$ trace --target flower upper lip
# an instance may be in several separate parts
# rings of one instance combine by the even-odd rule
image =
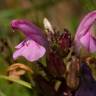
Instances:
[[[26,37],[28,37],[35,41],[41,45],[47,48],[48,46],[48,42],[45,36],[45,35],[41,29],[36,26],[32,23],[26,20],[19,19],[21,20],[18,19],[14,20],[11,22],[11,24],[12,29],[15,29],[13,30],[17,29],[24,33]]]
[[[78,52],[79,52],[81,47],[84,46],[82,47],[86,48],[87,51],[92,53],[95,52],[96,52],[96,42],[95,44],[96,40],[95,38],[92,34],[92,32],[91,28],[93,25],[96,19],[96,11],[91,11],[93,12],[88,13],[81,22],[77,30],[74,41],[75,41],[75,44]]]

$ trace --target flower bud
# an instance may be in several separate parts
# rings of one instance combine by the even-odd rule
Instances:
[[[79,76],[78,78],[79,70],[79,61],[76,57],[72,57],[72,59],[70,63],[69,68],[67,70],[67,76],[66,81],[67,79],[67,85],[72,89],[76,89],[78,87],[79,83]]]
[[[64,76],[65,70],[65,66],[63,61],[57,54],[53,52],[49,52],[47,56],[47,67],[49,68],[47,68],[50,73],[55,76],[59,77]]]
[[[64,29],[64,31],[62,35],[60,36],[59,40],[59,44],[61,48],[66,49],[71,47],[71,42],[72,44],[71,40],[71,36],[68,31],[69,30]]]

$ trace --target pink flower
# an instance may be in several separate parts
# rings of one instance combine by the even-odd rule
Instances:
[[[77,27],[77,31],[75,37],[75,41],[76,47],[78,50],[79,52],[80,50],[80,48],[84,47],[87,51],[92,53],[95,52],[96,52],[96,39],[92,31],[93,31],[92,28],[92,27],[95,22],[96,18],[96,11],[91,11],[93,12],[88,13],[81,22],[78,28]]]
[[[20,43],[20,44],[16,46],[16,50],[13,55],[13,58],[16,59],[21,56],[25,57],[27,60],[31,61],[35,61],[42,57],[45,53],[46,51],[47,46],[47,42],[46,38],[45,38],[43,33],[41,29],[38,28],[38,27],[26,20],[14,20],[11,22],[11,26],[13,29],[17,29],[21,31],[25,34],[26,38],[25,40]]]

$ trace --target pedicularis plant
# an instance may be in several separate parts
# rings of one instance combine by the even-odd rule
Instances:
[[[16,50],[13,54],[13,59],[16,59],[21,57],[21,56],[25,58],[27,60],[31,62],[35,62],[42,71],[41,73],[37,73],[33,72],[32,78],[34,83],[35,83],[36,91],[38,92],[38,96],[96,96],[96,82],[94,78],[93,79],[92,71],[89,66],[90,66],[90,63],[94,64],[95,60],[95,54],[93,57],[92,53],[93,55],[96,51],[96,37],[94,31],[94,24],[96,20],[96,11],[92,11],[85,16],[78,27],[74,39],[72,38],[70,33],[65,28],[63,32],[59,32],[53,29],[52,26],[49,21],[45,18],[44,21],[44,32],[39,28],[32,23],[26,20],[14,20],[11,22],[11,26],[14,30],[18,30],[22,32],[23,32],[26,37],[26,39],[16,46]],[[42,57],[44,56],[46,60],[46,61],[44,65],[40,60],[40,58],[44,58]]]

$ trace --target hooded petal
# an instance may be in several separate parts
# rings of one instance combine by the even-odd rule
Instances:
[[[18,20],[19,19],[15,20],[12,20],[11,25],[13,29],[21,29],[19,30],[23,31],[23,33],[27,36],[34,34],[37,35],[35,34],[39,35],[42,35],[42,33],[41,29],[40,29],[32,23],[26,20],[20,20],[22,19]]]
[[[16,59],[21,56],[25,57],[27,60],[31,61],[35,61],[39,59],[40,58],[45,54],[46,50],[45,48],[34,41],[29,39],[30,40],[26,40],[26,41],[22,43],[22,41],[19,45],[19,47],[15,47],[18,49],[14,52],[13,57],[15,59]],[[22,46],[22,44],[23,44],[23,45]],[[20,45],[21,45],[21,46],[20,47]]]
[[[21,31],[25,34],[26,37],[32,38],[32,40],[33,40],[41,45],[45,47],[47,46],[47,40],[44,35],[41,29],[36,26],[32,23],[26,20],[14,20],[11,22],[11,26],[13,29],[17,29]]]
[[[79,50],[80,52],[81,45],[85,46],[85,47],[89,52],[93,52],[96,51],[96,43],[95,45],[96,40],[94,38],[93,40],[92,32],[91,28],[94,23],[96,19],[96,11],[93,11],[91,12],[85,16],[83,20],[81,22],[78,28],[77,27],[77,31],[75,37],[75,44],[78,52]],[[91,45],[94,47],[93,49],[91,46]],[[88,42],[89,40],[89,44]]]

